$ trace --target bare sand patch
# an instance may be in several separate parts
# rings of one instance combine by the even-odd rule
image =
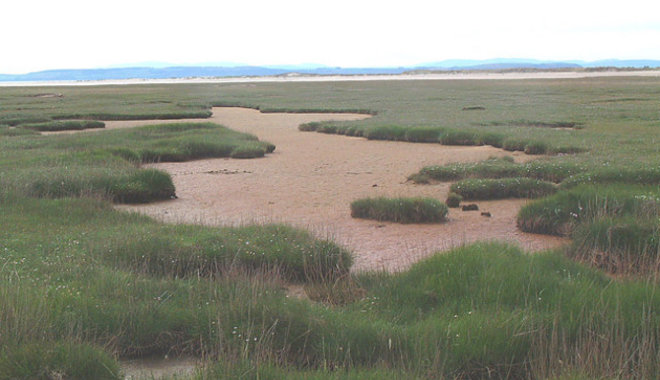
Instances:
[[[236,130],[251,133],[276,145],[276,151],[264,158],[251,160],[213,159],[179,163],[162,163],[149,166],[168,171],[172,176],[180,199],[143,205],[120,205],[120,209],[137,211],[167,222],[186,222],[210,225],[238,225],[250,223],[281,222],[309,229],[321,237],[330,238],[351,249],[356,255],[355,270],[379,269],[400,270],[436,251],[479,240],[502,240],[520,244],[524,248],[535,251],[565,244],[565,239],[522,233],[515,227],[515,215],[525,200],[477,202],[482,211],[490,211],[492,218],[481,216],[480,212],[464,212],[451,209],[448,223],[404,225],[351,218],[349,205],[354,199],[372,196],[427,196],[445,200],[450,184],[416,185],[405,179],[425,165],[482,160],[492,156],[503,156],[512,154],[490,146],[460,147],[385,141],[371,141],[361,138],[297,131],[298,124],[312,121],[333,120],[360,120],[369,116],[356,114],[313,114],[263,113],[253,109],[219,107],[213,109],[212,121]],[[125,122],[114,122],[106,128],[120,128],[130,126]],[[533,157],[515,152],[516,161],[526,161]],[[142,124],[131,122],[131,126]]]

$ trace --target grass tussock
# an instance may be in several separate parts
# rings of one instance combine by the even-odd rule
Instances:
[[[416,182],[414,176],[421,175],[437,181],[452,181],[471,178],[481,178],[488,179],[523,177],[558,183],[571,176],[580,173],[587,169],[578,163],[554,160],[537,160],[524,163],[515,163],[512,157],[505,156],[500,158],[492,158],[482,161],[470,163],[452,163],[454,164],[428,166],[423,168],[417,173],[409,178]]]
[[[549,195],[556,192],[556,185],[548,182],[530,178],[506,178],[502,179],[468,179],[462,180],[451,185],[450,191],[461,196],[466,200],[483,200],[494,199],[517,198],[537,198]]]
[[[603,167],[570,176],[562,182],[561,187],[565,189],[569,189],[582,184],[598,183],[603,184],[617,184],[660,185],[660,166],[655,167],[654,166],[639,168],[627,168]]]
[[[584,124],[579,122],[571,121],[543,122],[545,121],[518,120],[513,120],[511,121],[501,121],[485,123],[481,123],[480,125],[485,126],[514,126],[521,127],[544,128],[550,128],[573,129],[584,129]]]
[[[24,128],[39,131],[64,131],[75,130],[94,129],[105,128],[105,122],[90,120],[56,120],[46,122],[20,125],[21,128]]]
[[[118,362],[102,349],[85,344],[61,343],[49,343],[45,344],[29,344],[6,348],[0,352],[0,379],[4,380],[17,379],[64,379],[81,380],[85,379],[114,380],[124,379],[122,378]]]
[[[658,216],[660,208],[657,191],[651,188],[618,185],[604,186],[594,186],[582,185],[568,191],[562,191],[550,197],[536,201],[525,206],[520,210],[517,220],[518,227],[527,232],[555,235],[569,235],[577,224],[585,221],[589,221],[601,216],[617,217],[631,215],[641,218],[653,218]]]
[[[554,154],[573,154],[583,152],[587,149],[578,146],[553,144],[551,139],[540,140],[518,137],[508,137],[504,134],[489,131],[428,126],[415,126],[407,127],[396,125],[386,125],[364,126],[326,122],[310,122],[299,125],[299,131],[313,131],[322,133],[364,137],[370,140],[403,141],[418,143],[437,143],[445,145],[474,146],[489,145],[511,151],[523,151],[527,154],[533,155]]]
[[[456,193],[452,192],[450,192],[445,202],[446,206],[451,208],[455,208],[459,207],[461,202],[464,198],[462,196]]]
[[[659,231],[660,227],[660,197],[657,190],[651,187],[612,185],[604,187],[582,185],[568,191],[562,191],[551,197],[534,202],[523,207],[518,214],[517,225],[523,231],[572,237],[572,243],[567,252],[569,256],[614,273],[655,273],[660,267]]]
[[[368,198],[356,200],[351,203],[351,216],[357,218],[373,219],[381,221],[389,221],[399,223],[436,223],[444,221],[448,210],[446,205],[436,199],[430,198],[381,198]]]
[[[567,250],[568,256],[579,261],[585,262],[612,273],[652,274],[660,271],[660,224],[658,220],[648,219],[640,219],[628,216],[623,218],[601,217],[587,223],[579,224],[571,234],[572,244]]]

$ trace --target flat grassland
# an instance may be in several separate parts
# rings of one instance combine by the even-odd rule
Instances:
[[[122,378],[119,360],[175,356],[199,358],[200,368],[187,376],[194,378],[534,378],[653,378],[660,370],[660,296],[657,291],[660,248],[660,79],[649,76],[538,80],[195,84],[85,87],[3,88],[0,101],[0,378]],[[393,197],[424,196],[444,200],[450,187],[467,201],[478,203],[483,211],[509,212],[508,220],[451,210],[435,239],[460,243],[475,241],[446,226],[477,224],[476,232],[498,222],[508,225],[500,239],[537,233],[566,245],[531,255],[512,244],[487,242],[460,246],[413,263],[424,255],[412,256],[404,266],[368,263],[359,239],[377,232],[389,259],[410,253],[393,242],[407,235],[393,223],[347,220],[348,228],[317,229],[333,207],[348,216],[352,200],[373,195]],[[283,162],[294,162],[298,160],[313,167],[294,186],[319,195],[316,205],[284,200],[293,187],[268,185]],[[85,127],[67,120],[104,120],[106,130],[53,135],[37,131],[46,125]],[[220,203],[222,212],[186,218],[164,214],[199,204]],[[326,176],[356,182],[362,191],[329,200],[345,186],[328,183],[329,193],[318,188]],[[323,209],[324,201],[331,205],[316,219],[294,222],[286,211]],[[116,209],[112,203],[144,203],[140,208],[171,223]],[[325,145],[345,153],[348,166],[334,166],[324,154]],[[393,160],[368,160],[383,152],[406,164],[368,170]],[[219,186],[218,192],[191,191],[206,179]],[[133,120],[171,119],[165,124],[141,127]],[[269,203],[249,198],[262,190],[273,195]],[[329,135],[296,130],[299,124],[319,122],[309,128]],[[229,198],[217,199],[228,182],[235,187]],[[535,200],[496,200],[504,193]],[[367,153],[354,161],[347,153],[361,150]],[[304,134],[308,145],[287,142]],[[286,127],[266,117],[287,117]],[[357,231],[347,242],[340,237],[350,230]],[[378,266],[398,272],[374,271]]]

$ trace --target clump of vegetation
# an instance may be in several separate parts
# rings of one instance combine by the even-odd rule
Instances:
[[[527,127],[550,128],[575,129],[580,129],[584,128],[584,124],[572,121],[545,122],[541,121],[519,120],[513,120],[511,121],[498,121],[486,123],[482,123],[479,125],[486,126],[512,126]]]
[[[31,344],[20,345],[8,349],[0,350],[0,379],[73,379],[80,380],[84,379],[117,380],[123,379],[118,362],[101,349],[93,347],[87,344],[77,344],[67,342],[63,343]]]
[[[486,160],[472,163],[454,163],[440,166],[436,165],[424,167],[417,173],[409,178],[414,181],[413,176],[422,175],[434,180],[441,181],[451,181],[469,178],[500,178],[523,177],[531,178],[558,183],[571,176],[586,170],[584,166],[573,162],[569,162],[554,160],[537,160],[524,163],[514,163],[512,156],[499,158],[495,157]]]
[[[484,132],[479,134],[478,138],[479,140],[477,145],[489,145],[497,148],[501,148],[506,137],[504,134],[493,132]]]
[[[548,146],[545,142],[539,141],[530,141],[525,145],[524,150],[525,153],[531,155],[537,155],[546,154],[549,150]]]
[[[56,120],[47,122],[28,124],[21,124],[20,127],[39,131],[60,131],[73,130],[96,129],[105,127],[105,123],[100,121],[86,120],[69,120],[63,121]]]
[[[11,126],[17,126],[23,124],[38,123],[47,122],[51,120],[50,118],[39,115],[18,115],[9,113],[7,114],[0,115],[0,124]]]
[[[386,140],[401,141],[405,140],[406,128],[400,126],[390,125],[383,125],[379,126],[376,126],[369,128],[364,131],[364,137],[370,140]]]
[[[467,200],[482,200],[493,199],[516,198],[536,198],[546,196],[556,192],[556,186],[552,183],[530,178],[505,178],[503,179],[469,179],[463,180],[451,185],[450,190],[455,193],[460,195]]]
[[[232,266],[240,266],[242,270],[275,269],[286,281],[309,281],[330,280],[346,275],[352,263],[351,253],[333,243],[316,239],[306,232],[283,225],[266,225],[216,229],[187,226],[181,226],[174,228],[167,226],[153,226],[152,228],[158,237],[132,234],[116,241],[106,242],[101,250],[102,256],[114,266],[119,266],[133,271],[139,270],[152,275],[180,277],[200,276],[209,277],[220,275]]]
[[[445,202],[446,205],[451,208],[456,208],[460,206],[460,202],[464,199],[463,198],[462,196],[453,192],[450,192]]]
[[[145,110],[138,110],[127,113],[119,111],[117,112],[85,112],[75,111],[68,113],[63,113],[52,115],[52,120],[80,119],[113,120],[117,121],[126,120],[164,120],[187,119],[196,119],[194,118],[205,119],[211,117],[213,113],[209,110],[199,110],[194,107],[190,110],[178,110],[170,112],[163,111],[153,112],[149,112]]]
[[[479,139],[477,134],[473,132],[468,131],[456,130],[448,130],[440,137],[440,142],[444,145],[459,145],[464,146],[479,145]]]
[[[562,181],[561,186],[564,189],[569,189],[582,184],[598,183],[603,184],[617,184],[615,183],[626,184],[653,185],[660,185],[660,166],[655,167],[636,168],[601,167],[581,173],[577,173]]]
[[[567,250],[568,256],[577,260],[588,263],[612,273],[640,273],[645,274],[657,272],[660,268],[660,222],[655,219],[626,216],[624,217],[598,217],[591,221],[577,225],[571,234],[572,244]]]
[[[351,216],[357,218],[375,219],[381,221],[390,221],[400,223],[436,223],[444,221],[448,210],[446,205],[436,199],[430,198],[388,198],[380,197],[378,198],[367,198],[357,200],[351,203]]]
[[[430,184],[432,179],[429,175],[421,173],[417,173],[410,175],[407,179],[410,181],[412,181],[416,184]]]
[[[230,155],[231,158],[247,159],[254,158],[264,157],[266,152],[266,147],[259,144],[253,145],[245,145],[237,147],[233,149]]]
[[[45,138],[39,136],[27,137],[15,141],[4,150],[5,155],[0,157],[0,167],[12,167],[12,171],[3,171],[0,175],[0,188],[38,197],[100,196],[124,203],[139,203],[172,198],[176,194],[170,176],[162,171],[139,168],[140,163],[171,161],[177,162],[201,158],[220,157],[248,158],[261,157],[275,149],[274,144],[258,141],[254,136],[233,131],[212,123],[183,123],[150,126],[103,132],[102,138],[86,134],[52,136]],[[37,146],[41,153],[35,156],[32,150]]]
[[[582,185],[567,191],[562,191],[551,197],[534,202],[523,207],[519,212],[517,222],[519,228],[524,231],[554,235],[569,236],[573,239],[572,245],[567,251],[571,257],[593,264],[612,272],[638,273],[655,271],[659,268],[658,231],[660,227],[660,197],[656,189],[636,186],[613,185],[605,186]]]
[[[617,216],[634,215],[641,218],[657,217],[660,209],[660,203],[657,193],[647,188],[631,186],[615,185],[598,187],[594,186],[582,185],[568,191],[562,191],[550,197],[536,201],[525,206],[519,212],[517,222],[519,229],[528,232],[556,235],[569,235],[577,224],[583,221],[591,221],[597,216]]]
[[[298,128],[301,131],[317,131],[317,129],[323,124],[320,122],[307,122],[309,123],[304,123],[299,125]]]
[[[504,139],[502,143],[502,147],[504,150],[511,151],[524,151],[528,143],[528,140],[523,138],[515,137],[509,137]]]
[[[444,131],[444,128],[434,127],[411,127],[406,129],[404,137],[406,141],[415,142],[436,143],[440,141],[440,138]]]
[[[36,131],[22,128],[11,127],[5,126],[0,125],[0,136],[10,137],[21,136],[33,135],[40,134]]]

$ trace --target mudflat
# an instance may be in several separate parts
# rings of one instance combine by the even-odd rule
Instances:
[[[426,165],[483,160],[492,156],[512,155],[512,153],[488,146],[462,147],[387,141],[371,141],[363,138],[298,131],[298,125],[305,122],[329,120],[359,120],[370,116],[357,114],[322,114],[262,113],[256,110],[231,107],[216,107],[210,120],[236,130],[253,134],[276,145],[276,151],[262,159],[210,159],[179,163],[158,163],[149,166],[167,171],[172,175],[179,199],[143,205],[119,205],[120,209],[137,211],[167,222],[181,222],[211,225],[234,225],[279,222],[306,228],[323,238],[329,238],[351,249],[355,255],[354,270],[382,269],[392,271],[401,270],[436,251],[479,240],[499,240],[517,243],[526,249],[534,251],[554,247],[565,243],[565,239],[522,233],[515,227],[516,213],[527,200],[477,201],[481,211],[489,211],[492,217],[483,217],[480,212],[465,212],[451,208],[447,223],[405,225],[356,219],[350,217],[350,203],[357,198],[381,196],[424,196],[445,200],[450,184],[417,185],[406,180],[407,176]],[[111,122],[106,128],[118,128],[152,124],[157,121]],[[513,154],[517,162],[527,161],[533,157],[519,152]]]

